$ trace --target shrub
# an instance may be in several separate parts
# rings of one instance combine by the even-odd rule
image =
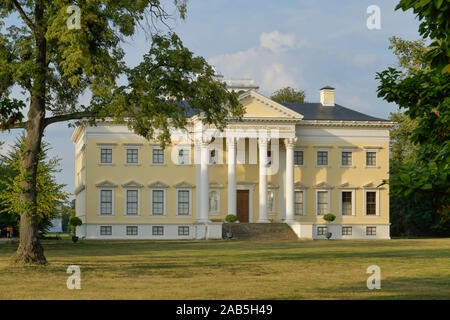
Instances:
[[[325,221],[329,222],[333,222],[336,218],[336,216],[334,214],[330,213],[326,214],[325,214],[323,218]]]
[[[69,219],[69,225],[71,226],[72,232],[75,236],[76,227],[82,225],[82,221],[79,217],[73,216]]]
[[[237,220],[237,216],[232,214],[228,214],[225,218],[225,221],[231,223],[236,222]]]

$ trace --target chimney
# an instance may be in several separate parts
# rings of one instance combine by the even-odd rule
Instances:
[[[335,105],[334,98],[334,90],[336,89],[329,86],[326,86],[320,89],[320,101],[323,106],[333,106]]]

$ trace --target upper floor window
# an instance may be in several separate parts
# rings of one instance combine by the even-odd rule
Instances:
[[[138,162],[138,149],[127,149],[127,163],[130,164],[137,164]]]
[[[352,152],[350,152],[344,151],[346,152],[342,152],[342,165],[345,166],[351,166],[352,164]]]
[[[294,151],[294,165],[303,165],[303,151]]]
[[[366,166],[376,166],[376,152],[366,152]]]
[[[318,151],[317,154],[317,165],[322,166],[322,165],[324,166],[328,165],[328,151]]]
[[[153,148],[153,164],[163,164],[164,162],[164,154],[163,149],[159,149],[155,148],[154,150]]]
[[[112,163],[112,149],[110,148],[101,148],[101,163]]]

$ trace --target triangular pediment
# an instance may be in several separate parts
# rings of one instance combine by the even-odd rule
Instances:
[[[122,184],[122,187],[126,188],[128,187],[132,187],[139,188],[143,187],[143,185],[133,180],[129,180],[131,181],[126,182],[128,183]]]
[[[299,189],[303,189],[308,188],[308,186],[299,181],[294,183],[294,188]]]
[[[184,181],[183,181],[181,182],[180,182],[174,185],[175,188],[193,188],[196,186],[188,182]]]
[[[363,188],[370,189],[380,189],[383,187],[376,185],[378,184],[372,183],[374,182],[370,182],[368,183],[364,185],[363,184]]]
[[[334,187],[326,182],[322,182],[313,186],[315,187],[313,188],[329,189],[333,188]]]
[[[154,182],[149,184],[148,187],[151,188],[168,188],[169,186],[170,185],[166,184],[165,183],[158,180]]]
[[[245,118],[284,119],[301,120],[304,116],[272,100],[253,90],[251,90],[243,94],[239,98],[239,100],[245,109],[245,113],[243,117]]]
[[[350,183],[351,182],[346,182],[340,185],[339,186],[340,189],[356,189],[359,187],[355,185]]]
[[[96,187],[110,187],[114,188],[118,185],[108,180],[104,180],[96,184]]]

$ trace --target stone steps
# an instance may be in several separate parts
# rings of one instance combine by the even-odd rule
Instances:
[[[231,223],[231,231],[233,234],[233,239],[238,240],[298,240],[297,236],[294,232],[287,224],[283,223]],[[222,236],[225,240],[227,238],[226,234],[229,230],[230,224],[225,222],[222,226]]]

